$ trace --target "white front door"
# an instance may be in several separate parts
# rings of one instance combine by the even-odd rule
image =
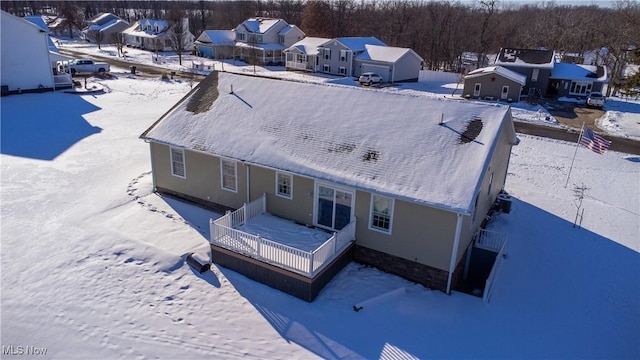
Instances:
[[[474,89],[473,96],[476,97],[480,96],[481,85],[480,83],[476,83],[474,87]]]
[[[501,99],[503,99],[503,100],[508,98],[509,86],[503,86],[502,89],[501,95]]]
[[[318,184],[316,192],[316,215],[315,219],[316,225],[335,230],[340,230],[350,223],[353,216],[354,208],[354,195],[353,191],[338,188],[328,185]]]

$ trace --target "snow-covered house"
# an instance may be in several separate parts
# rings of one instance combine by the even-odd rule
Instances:
[[[479,57],[477,52],[463,52],[457,59],[455,66],[453,70],[460,73],[467,73],[474,70],[488,66],[490,62],[489,56],[485,54]]]
[[[329,38],[313,37],[305,37],[288,48],[283,51],[286,57],[285,66],[287,69],[296,70],[302,70],[316,72],[320,70],[319,63],[319,47],[330,40]]]
[[[607,68],[603,66],[586,65],[567,63],[555,63],[550,78],[550,87],[549,94],[560,97],[586,97],[593,92],[602,92],[604,84],[607,82]]]
[[[291,25],[282,19],[257,17],[259,18],[249,18],[239,25],[234,30],[235,34],[237,57],[243,60],[260,64],[284,64],[283,50],[289,47],[305,37],[305,33],[295,25]]]
[[[352,76],[359,77],[362,73],[369,72],[379,73],[385,82],[392,82],[412,80],[417,80],[424,60],[416,53],[411,49],[407,48],[393,47],[365,44],[365,51],[355,57]]]
[[[498,99],[506,101],[519,101],[523,87],[526,83],[526,76],[503,67],[499,66],[492,66],[474,70],[465,76],[462,96],[466,98]]]
[[[1,91],[2,95],[25,92],[37,92],[53,90],[72,86],[70,74],[62,73],[58,74],[55,64],[57,60],[51,56],[49,32],[41,27],[25,19],[17,17],[1,10],[1,57],[0,61],[1,67]]]
[[[62,16],[47,16],[43,16],[43,17],[52,34],[57,37],[70,37],[68,38],[80,37],[81,31],[82,29],[78,28],[75,24],[70,24],[66,18]]]
[[[200,56],[215,59],[224,59],[233,57],[235,42],[235,32],[232,30],[205,30],[195,41],[195,46],[197,55]]]
[[[87,20],[87,25],[81,32],[80,36],[81,38],[91,42],[96,42],[97,37],[101,37],[101,43],[113,43],[116,34],[120,33],[128,27],[129,27],[129,22],[111,13],[100,13],[88,21]]]
[[[291,294],[310,301],[350,258],[449,293],[465,271],[465,254],[473,247],[473,237],[504,184],[512,146],[517,143],[509,106],[426,98],[338,85],[303,83],[226,73],[213,72],[140,136],[150,145],[154,190],[222,210],[237,210],[211,222],[212,261]],[[327,232],[318,245],[306,250],[299,248],[313,243],[315,236],[297,236],[298,245],[286,245],[285,237],[249,229],[254,218],[266,213],[298,227],[301,233],[310,229]]]
[[[499,53],[494,63],[496,65],[501,66],[526,76],[527,80],[523,90],[523,95],[534,96],[547,96],[549,87],[549,78],[553,69],[556,59],[554,51],[542,49],[528,49],[502,48]]]
[[[325,73],[336,75],[349,76],[355,76],[355,58],[362,53],[366,51],[365,45],[387,46],[384,42],[374,37],[342,37],[330,40],[319,46],[319,71]]]
[[[179,23],[166,20],[156,19],[142,19],[137,21],[127,28],[122,31],[124,38],[124,43],[128,46],[154,51],[173,51],[178,40],[182,42],[182,49],[191,52],[194,46],[194,36],[189,30],[188,18],[183,18]],[[181,29],[182,34],[179,40],[175,35],[177,29]]]

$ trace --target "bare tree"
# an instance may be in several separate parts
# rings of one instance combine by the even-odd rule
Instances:
[[[187,51],[192,50],[187,48],[189,45],[189,33],[187,21],[183,10],[176,7],[174,7],[169,11],[168,20],[172,29],[168,33],[167,38],[173,51],[179,56],[179,64],[182,65],[182,54]]]
[[[111,35],[111,40],[114,45],[116,48],[117,52],[117,56],[124,56],[124,52],[123,50],[125,42],[124,39],[124,34],[120,32],[116,32]]]
[[[92,40],[97,44],[99,49],[101,49],[101,45],[102,43],[105,39],[104,38],[105,36],[103,32],[99,30],[91,30],[87,33],[87,37],[91,40]]]
[[[65,24],[69,32],[69,38],[73,38],[73,28],[76,27],[79,29],[82,29],[84,25],[84,16],[77,6],[72,2],[62,1],[58,3],[58,7],[60,15],[65,18]]]

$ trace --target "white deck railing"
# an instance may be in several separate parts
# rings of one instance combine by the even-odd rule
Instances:
[[[72,86],[73,84],[72,78],[70,74],[61,73],[61,74],[54,75],[54,81],[55,87],[61,87]]]
[[[307,64],[306,66],[306,62],[301,63],[296,61],[286,61],[286,66],[287,68],[291,68],[299,70],[306,70]]]
[[[347,248],[351,241],[355,239],[355,220],[334,235],[315,250],[310,252],[298,249],[235,229],[235,227],[243,225],[252,218],[258,215],[266,213],[266,195],[242,207],[234,212],[230,212],[218,219],[210,221],[211,243],[224,248],[288,270],[312,278],[323,269],[343,251]]]
[[[485,283],[485,287],[483,295],[483,301],[488,304],[492,292],[494,283],[496,279],[497,274],[501,266],[503,259],[506,258],[506,249],[507,241],[505,236],[505,240],[502,244],[499,251],[494,264],[490,273]]]
[[[479,229],[475,235],[475,246],[479,248],[495,252],[499,252],[503,245],[507,240],[507,234],[499,232],[491,231],[483,229]]]

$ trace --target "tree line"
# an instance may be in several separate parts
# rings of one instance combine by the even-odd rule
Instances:
[[[496,54],[501,47],[528,48],[548,48],[559,52],[578,53],[606,47],[611,58],[622,59],[630,47],[638,47],[640,40],[640,3],[635,0],[623,0],[612,3],[610,7],[560,5],[552,1],[521,5],[495,0],[476,0],[470,3],[453,1],[399,0],[308,0],[196,1],[117,0],[104,1],[1,1],[2,9],[19,16],[42,14],[63,15],[81,29],[85,21],[102,12],[111,12],[131,22],[143,18],[162,18],[179,10],[189,21],[190,30],[196,37],[205,29],[232,29],[247,18],[257,16],[282,18],[291,24],[297,25],[309,36],[334,38],[344,36],[374,36],[391,46],[413,48],[425,61],[424,68],[435,70],[456,70],[461,52],[473,52],[479,54]]]

